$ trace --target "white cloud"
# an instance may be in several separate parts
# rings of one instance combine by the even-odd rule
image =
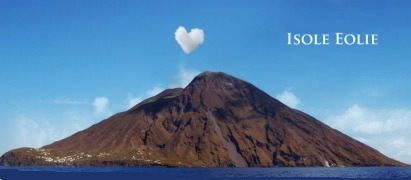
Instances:
[[[390,143],[389,140],[385,150],[389,156],[393,158],[409,164],[411,164],[411,141],[408,136],[407,138],[409,139],[397,138],[393,138]]]
[[[367,121],[364,118],[364,113],[365,109],[361,107],[356,104],[354,104],[354,105],[350,107],[341,114],[336,115],[332,115],[326,118],[326,121],[330,123],[331,123],[332,127],[339,129],[345,129],[349,127],[347,126],[352,126],[353,124],[352,125],[353,121],[355,123]],[[355,129],[353,128],[355,127],[351,127],[351,130]]]
[[[281,93],[276,95],[276,99],[277,99],[288,106],[292,108],[298,108],[301,102],[297,96],[292,92],[288,89],[286,89]]]
[[[74,133],[84,129],[100,121],[105,117],[111,115],[112,113],[108,107],[110,101],[105,97],[96,97],[92,103],[87,102],[76,101],[66,98],[52,100],[51,103],[76,105],[81,104],[89,105],[88,108],[84,107],[79,109],[74,106],[70,106],[70,108],[55,113],[51,112],[44,112],[38,111],[34,114],[29,114],[27,117],[24,113],[20,113],[9,121],[4,122],[8,128],[0,132],[0,141],[4,141],[9,140],[10,142],[4,145],[0,146],[0,155],[12,149],[22,147],[31,147],[38,148],[58,140],[65,138]]]
[[[191,82],[193,78],[199,74],[200,74],[200,72],[194,69],[189,69],[185,68],[184,64],[180,64],[178,73],[173,77],[168,85],[168,88],[175,88],[180,87],[184,88],[185,87]],[[154,96],[160,93],[166,89],[161,86],[162,85],[157,85],[152,88],[146,91],[146,93],[142,95],[135,97],[128,95],[128,97],[125,101],[127,105],[126,108],[129,109],[140,102],[147,98],[153,97]]]
[[[128,109],[129,109],[133,107],[139,103],[143,100],[141,97],[134,97],[131,95],[129,95],[127,99],[127,105],[128,103],[127,108]]]
[[[155,86],[147,91],[147,95],[150,97],[154,96],[158,94],[164,90],[164,88],[163,88],[158,85]]]
[[[365,138],[363,137],[352,137],[355,139],[365,144],[371,144],[375,141],[374,140]]]
[[[389,145],[390,146],[395,147],[393,148],[401,149],[407,146],[408,142],[407,144],[406,140],[402,139],[396,139],[392,141]]]
[[[127,110],[133,107],[145,99],[148,98],[152,97],[160,93],[165,89],[160,86],[161,85],[157,85],[152,88],[146,91],[146,94],[142,96],[134,97],[132,95],[128,95],[128,98],[126,100],[127,106],[126,108]]]
[[[407,163],[411,163],[411,131],[409,130],[411,127],[411,110],[403,109],[374,109],[361,106],[357,104],[354,104],[340,113],[326,117],[324,122],[334,128],[352,137],[356,137],[356,139],[378,150],[388,156],[397,160]]]
[[[358,105],[354,104],[345,111],[344,113],[327,117],[326,121],[330,123],[333,127],[343,129],[349,128],[351,132],[352,131],[360,133],[371,134],[379,134],[389,132],[393,132],[399,129],[403,129],[406,121],[411,120],[411,111],[403,110],[374,110],[365,108]]]
[[[188,54],[190,53],[199,47],[204,41],[204,33],[202,29],[195,28],[193,29],[188,33],[184,27],[180,26],[179,26],[175,33],[175,38],[178,43],[186,54]]]
[[[179,71],[177,75],[175,75],[169,85],[169,88],[175,88],[180,87],[185,88],[193,79],[193,78],[199,74],[200,74],[200,72],[194,69],[187,69],[182,63],[179,68]]]
[[[83,108],[79,111],[78,109],[66,109],[54,115],[49,112],[37,112],[34,114],[18,114],[8,122],[4,122],[8,128],[4,129],[1,133],[0,140],[2,142],[8,142],[0,146],[0,156],[7,151],[17,148],[24,147],[29,147],[38,148],[69,136],[76,132],[80,131],[101,120],[101,117],[94,116],[92,109]]]
[[[56,99],[52,101],[55,104],[62,104],[75,105],[84,104],[88,104],[85,102],[72,100],[68,98],[63,98],[61,99]]]
[[[52,126],[47,122],[35,121],[26,117],[27,116],[21,115],[15,120],[17,127],[16,126],[17,137],[14,143],[23,145],[25,147],[31,147],[38,148],[46,144],[51,142],[55,139],[56,133],[56,132]]]
[[[108,98],[104,97],[96,97],[94,100],[93,105],[95,109],[95,115],[99,115],[97,116],[103,115],[107,115],[112,113],[108,110],[109,101]]]

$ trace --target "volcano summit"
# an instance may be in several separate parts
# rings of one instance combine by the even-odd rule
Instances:
[[[404,164],[389,158],[370,147],[326,125],[320,121],[300,111],[290,108],[249,83],[224,73],[204,72],[193,79],[191,83],[185,88],[168,89],[153,97],[147,99],[128,110],[117,114],[69,137],[38,149],[22,148],[9,151],[0,158],[0,166],[52,166],[56,165],[69,166],[188,166],[227,167],[264,167],[287,166],[403,166]]]

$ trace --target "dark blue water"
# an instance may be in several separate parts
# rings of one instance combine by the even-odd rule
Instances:
[[[3,172],[10,171],[22,174],[30,174],[31,177],[35,177],[36,173],[41,174],[45,172],[59,174],[65,174],[66,177],[73,173],[86,175],[91,174],[126,174],[134,177],[145,176],[143,177],[157,176],[175,178],[192,178],[196,179],[205,178],[217,178],[221,177],[225,178],[236,177],[246,178],[257,177],[280,177],[303,178],[316,178],[320,177],[335,178],[392,178],[411,179],[411,168],[401,167],[370,167],[352,168],[348,167],[342,168],[323,168],[319,167],[311,168],[145,168],[103,167],[86,167],[88,168],[78,167],[26,167],[10,168],[0,167],[0,179],[5,180],[7,179],[1,177]]]

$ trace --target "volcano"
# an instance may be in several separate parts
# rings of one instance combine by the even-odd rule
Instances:
[[[184,88],[168,89],[153,97],[147,99],[128,110],[117,114],[69,137],[38,149],[30,148],[22,148],[13,150],[6,153],[0,158],[0,165],[5,166],[145,166],[220,167],[267,167],[312,166],[404,166],[405,164],[389,158],[372,148],[328,126],[320,121],[305,113],[287,106],[251,84],[242,80],[220,72],[204,72],[194,78],[190,84]]]

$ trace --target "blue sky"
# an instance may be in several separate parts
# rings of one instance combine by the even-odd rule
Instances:
[[[398,0],[366,1],[337,0],[291,1],[179,1],[168,2],[160,1],[89,1],[78,0],[46,1],[10,1],[0,2],[0,140],[0,153],[22,146],[39,147],[83,129],[117,112],[123,111],[135,103],[166,88],[185,85],[197,74],[203,71],[222,71],[248,81],[275,97],[295,108],[303,110],[331,126],[357,139],[398,160],[411,163],[411,114],[410,45],[411,37],[407,35],[411,30],[411,2]],[[287,46],[287,32],[298,33],[379,33],[379,46]],[[194,28],[204,29],[205,42],[191,54],[185,54],[175,40],[174,33],[179,26],[183,26],[188,30]]]

